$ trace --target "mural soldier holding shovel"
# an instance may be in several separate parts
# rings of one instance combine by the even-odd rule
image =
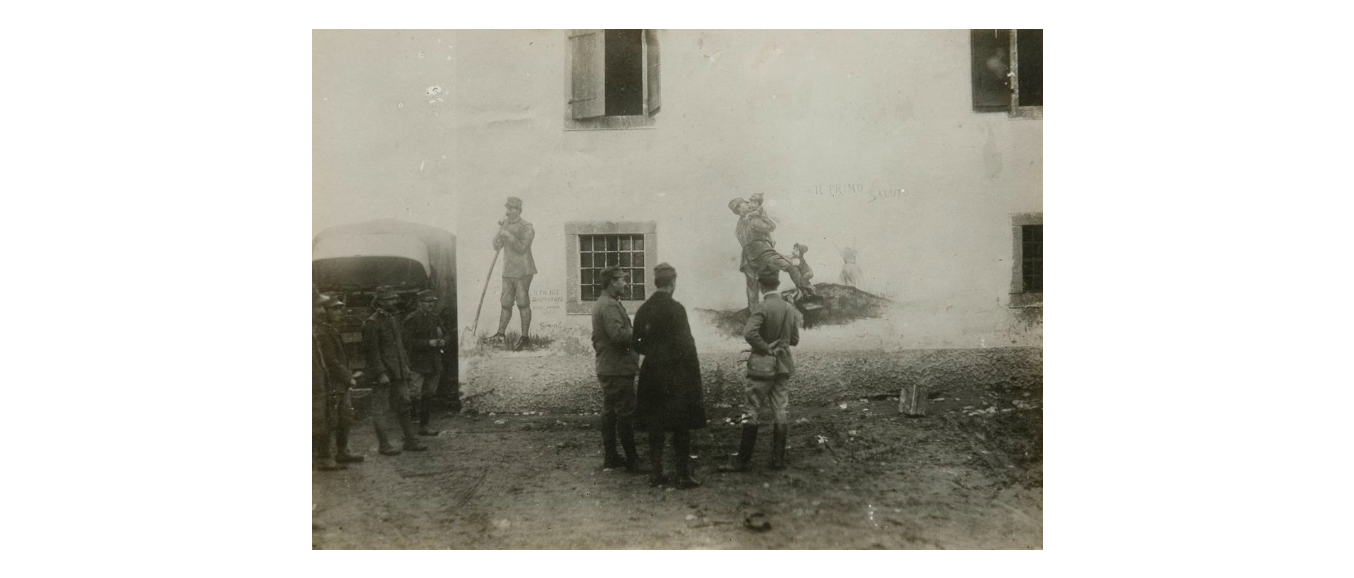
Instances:
[[[512,317],[512,307],[515,302],[521,315],[521,337],[515,348],[520,350],[527,346],[532,315],[529,294],[531,282],[537,271],[531,249],[534,238],[534,227],[520,217],[522,210],[522,199],[510,196],[506,203],[506,219],[499,222],[500,228],[493,240],[493,247],[504,252],[504,264],[500,302],[501,314],[497,333],[489,338],[493,341],[504,341],[506,328]]]

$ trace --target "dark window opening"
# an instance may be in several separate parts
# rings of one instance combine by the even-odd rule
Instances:
[[[606,116],[635,115],[644,115],[643,75],[644,62],[641,30],[624,30],[606,29],[605,35],[605,112]]]
[[[1021,266],[1023,293],[1037,293],[1042,292],[1042,225],[1022,225],[1021,230],[1021,255],[1022,261]]]
[[[645,299],[645,267],[644,234],[635,235],[579,235],[580,293],[583,301],[595,301],[603,291],[600,282],[600,271],[607,267],[619,267],[628,271],[630,277],[626,292],[621,295],[621,300],[630,300],[641,301]]]
[[[974,110],[980,112],[1003,111],[1026,118],[1041,118],[1042,96],[1042,29],[971,29],[971,73]]]
[[[1042,29],[1021,29],[1017,31],[1017,52],[1018,106],[1042,106]]]
[[[1009,111],[1011,98],[1008,72],[1010,72],[1010,29],[976,29],[971,31],[973,105],[975,112]]]

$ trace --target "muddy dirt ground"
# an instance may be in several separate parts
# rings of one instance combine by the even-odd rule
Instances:
[[[342,472],[313,472],[313,547],[319,549],[778,549],[1042,549],[1042,407],[1040,390],[1002,388],[932,392],[927,417],[903,417],[897,413],[897,398],[843,400],[828,406],[796,407],[791,393],[792,425],[786,471],[768,470],[770,431],[764,426],[751,473],[723,474],[713,471],[738,446],[737,408],[710,407],[711,425],[694,436],[696,476],[705,486],[689,490],[648,487],[647,476],[603,469],[596,415],[499,414],[445,416],[433,422],[443,435],[424,439],[431,451],[379,456],[369,419],[358,422],[351,448],[368,458]],[[763,513],[771,528],[760,532],[743,526],[750,513]],[[636,439],[647,464],[645,435]]]

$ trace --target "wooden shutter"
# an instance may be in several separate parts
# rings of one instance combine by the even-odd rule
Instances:
[[[569,38],[572,57],[572,88],[569,103],[572,119],[584,119],[605,116],[605,39],[602,29],[572,30]]]
[[[1007,75],[1010,71],[1010,49],[1011,37],[1009,29],[971,29],[971,59],[973,102],[973,110],[982,112],[1010,110],[1012,97],[1010,79]]]
[[[661,105],[660,92],[660,82],[659,47],[657,39],[657,30],[645,30],[645,43],[647,51],[647,110],[650,117],[659,111]]]

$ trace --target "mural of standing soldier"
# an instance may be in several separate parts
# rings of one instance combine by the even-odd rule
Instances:
[[[431,290],[424,290],[418,293],[417,309],[406,317],[403,324],[405,345],[409,348],[409,360],[412,371],[410,396],[414,411],[419,421],[419,435],[436,436],[441,432],[430,429],[431,409],[433,398],[437,391],[443,368],[443,349],[447,346],[449,333],[442,324],[439,316],[434,313],[437,302],[436,293]]]
[[[798,289],[806,296],[814,296],[814,290],[801,276],[799,270],[783,255],[777,252],[771,234],[776,228],[776,223],[767,216],[762,207],[762,195],[755,194],[752,202],[741,198],[732,199],[728,206],[740,218],[734,231],[742,249],[742,257],[740,271],[744,273],[746,281],[746,294],[749,311],[758,303],[760,293],[757,282],[759,272],[767,268],[787,272]]]
[[[511,319],[513,303],[517,305],[521,319],[521,336],[514,349],[523,349],[527,346],[532,313],[530,306],[530,287],[533,277],[537,272],[532,253],[532,245],[535,234],[532,224],[521,218],[522,199],[510,196],[505,204],[507,218],[499,222],[500,228],[493,240],[493,248],[504,251],[504,264],[500,302],[501,306],[500,320],[497,333],[489,338],[493,341],[504,341],[506,328]]]

